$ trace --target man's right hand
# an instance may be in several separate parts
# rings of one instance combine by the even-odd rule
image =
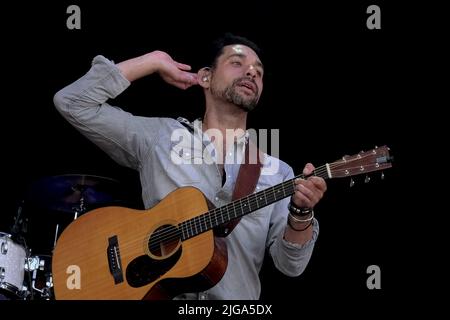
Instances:
[[[168,83],[182,89],[186,89],[192,86],[198,84],[197,78],[197,74],[189,72],[191,70],[191,66],[184,64],[178,62],[174,60],[166,53],[162,51],[156,51],[152,53],[157,57],[159,67],[158,72],[163,80]]]
[[[116,65],[130,82],[156,72],[159,73],[163,80],[168,83],[182,89],[186,89],[194,85],[198,85],[197,74],[189,72],[192,68],[188,65],[180,63],[174,60],[166,53],[162,51],[154,51],[139,57],[127,60]]]

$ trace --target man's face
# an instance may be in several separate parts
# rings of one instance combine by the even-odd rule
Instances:
[[[225,46],[223,50],[223,54],[218,58],[216,66],[212,72],[210,91],[213,96],[234,104],[245,111],[252,111],[256,106],[262,93],[263,85],[263,66],[256,53],[250,48],[244,45],[233,45]]]

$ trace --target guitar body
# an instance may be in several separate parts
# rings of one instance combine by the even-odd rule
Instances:
[[[56,299],[167,299],[181,293],[202,291],[213,286],[222,278],[227,266],[227,249],[223,239],[214,237],[212,229],[196,236],[182,241],[175,231],[177,224],[200,215],[208,211],[208,203],[206,197],[197,189],[190,186],[173,191],[151,210],[137,210],[120,207],[107,207],[94,210],[83,215],[69,225],[63,232],[57,242],[53,256],[52,267],[55,295]]]

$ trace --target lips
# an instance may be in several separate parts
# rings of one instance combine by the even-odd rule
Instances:
[[[254,93],[256,93],[257,89],[256,85],[253,82],[244,80],[245,81],[241,81],[237,84],[240,86],[241,86],[245,87],[249,89]]]

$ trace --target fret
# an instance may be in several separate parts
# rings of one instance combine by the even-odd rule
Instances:
[[[195,218],[193,219],[192,220],[194,225],[195,231],[195,235],[199,234],[198,233],[197,231],[196,218]]]
[[[228,206],[225,206],[224,208],[226,211],[228,217],[228,221],[230,221],[231,220],[228,208]]]
[[[219,211],[220,215],[219,216],[222,221],[220,224],[224,223],[225,221],[225,219],[223,217],[223,213],[221,208],[219,208]]]
[[[244,210],[242,205],[242,201],[241,200],[237,201],[239,202],[241,211],[240,216],[244,215]]]
[[[214,225],[214,227],[218,225],[217,220],[217,213],[215,208],[214,210],[213,217],[215,222],[214,223],[213,227]]]
[[[271,190],[273,198],[272,201],[276,201],[277,197],[277,190],[273,187],[272,186]]]
[[[186,239],[186,237],[184,233],[184,228],[182,223],[180,226],[180,228],[182,232],[182,239]]]
[[[266,191],[265,190],[263,191],[262,192],[264,196],[265,201],[265,205],[267,205],[268,204],[266,195]]]
[[[218,208],[216,211],[216,216],[217,226],[221,224],[219,219],[221,216],[220,210]]]
[[[209,219],[210,224],[210,228],[214,227],[213,226],[211,217],[211,213],[207,213],[207,215]]]
[[[265,192],[266,199],[268,199],[267,203],[268,201],[268,203],[272,203],[273,199],[272,200],[273,194],[270,190],[270,188],[268,189],[266,189]]]
[[[219,221],[219,210],[215,209],[214,218],[215,216],[215,226],[218,226],[220,224]]]
[[[277,190],[275,192],[275,196],[274,200],[276,201],[280,199],[281,197],[280,192],[281,194],[281,191],[279,187],[277,188],[276,188]],[[275,187],[273,188],[275,189]]]
[[[188,237],[194,236],[193,235],[192,231],[189,225],[190,221],[191,220],[188,220],[186,225],[187,229]],[[191,230],[191,235],[189,235],[189,231]]]
[[[254,203],[254,207],[253,211],[255,211],[260,208],[259,201],[260,200],[259,197],[256,195],[252,195],[252,199],[254,200],[252,200]]]
[[[283,191],[283,195],[286,196],[285,190],[284,187],[284,182],[283,184],[282,182],[281,187]]]
[[[220,220],[220,224],[223,224],[225,222],[223,214],[222,209],[219,208],[219,214]]]
[[[261,194],[260,193],[258,197],[257,195],[256,201],[257,207],[258,209],[263,206],[262,201],[263,200],[262,193]]]
[[[197,218],[200,231],[199,233],[202,233],[203,232],[202,221],[202,217],[201,216],[197,217]]]
[[[251,204],[250,199],[250,197],[249,196],[245,197],[247,198],[248,206],[248,211],[246,212],[252,212]]]
[[[245,210],[243,211],[243,215],[247,214],[248,212],[248,208],[247,204],[249,203],[245,203],[244,200],[246,200],[245,198],[240,201],[242,201],[243,207]]]
[[[202,215],[201,216],[201,217],[203,221],[205,229],[205,231],[209,229],[208,228],[206,221],[206,218],[204,214]]]
[[[237,218],[238,216],[236,212],[235,204],[237,203],[233,202],[231,204],[233,207],[234,213],[234,217]]]
[[[257,195],[255,195],[257,194],[253,195],[254,202],[256,207],[255,210],[259,209],[262,205],[260,202],[262,199],[262,198],[261,194]]]

